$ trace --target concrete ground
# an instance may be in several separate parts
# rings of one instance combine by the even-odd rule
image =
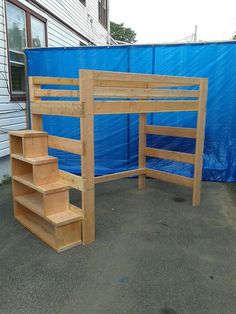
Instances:
[[[95,243],[89,246],[79,246],[58,255],[13,219],[11,187],[8,183],[0,188],[0,313],[33,314],[37,313],[96,314],[136,313],[185,314],[236,314],[236,185],[231,184],[203,183],[203,194],[201,206],[197,208],[191,208],[191,191],[186,188],[148,179],[146,190],[137,190],[137,179],[125,179],[118,181],[98,185],[96,189],[96,215],[97,239]],[[79,202],[77,194],[72,191],[73,202]]]

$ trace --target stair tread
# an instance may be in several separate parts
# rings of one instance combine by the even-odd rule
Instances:
[[[54,225],[58,226],[70,223],[74,221],[81,220],[82,220],[84,216],[83,213],[82,209],[70,204],[70,210],[64,211],[46,216],[44,215],[43,208],[43,200],[37,192],[33,192],[35,193],[31,193],[15,197],[15,201],[19,203],[31,211],[43,218]]]
[[[40,192],[40,193],[44,193],[44,194],[68,190],[68,187],[62,183],[59,182],[59,181],[52,183],[41,185],[34,185],[33,181],[33,177],[32,173],[26,173],[28,174],[23,174],[15,176],[13,176],[13,179],[34,189]]]
[[[26,207],[30,210],[38,214],[38,215],[43,216],[43,202],[42,198],[39,193],[35,192],[33,193],[27,194],[15,197],[15,200],[21,204]]]
[[[31,137],[38,136],[36,137],[43,136],[47,136],[47,132],[34,130],[22,130],[18,131],[10,131],[9,134],[12,135],[20,137]]]
[[[76,213],[75,211],[69,210],[62,212],[57,213],[47,216],[47,220],[49,220],[53,223],[58,226],[68,223],[83,219],[83,214],[81,209],[77,208],[77,209],[81,211]],[[70,207],[71,209],[71,204]]]
[[[11,154],[12,159],[13,158],[27,162],[31,164],[37,165],[38,164],[45,164],[53,162],[57,162],[57,158],[52,156],[47,155],[38,157],[33,157],[27,158],[23,157],[23,154],[19,154],[20,153],[16,154]]]

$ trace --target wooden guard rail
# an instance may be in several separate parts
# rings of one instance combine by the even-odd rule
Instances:
[[[94,196],[94,185],[102,182],[138,175],[139,179],[139,188],[144,188],[146,176],[186,186],[193,189],[193,206],[200,204],[203,148],[207,89],[207,79],[170,76],[139,74],[104,72],[81,70],[78,78],[29,77],[30,93],[30,104],[32,129],[42,130],[42,115],[58,115],[80,117],[81,140],[67,139],[50,135],[48,137],[48,146],[57,149],[81,155],[81,177],[60,170],[60,178],[63,183],[82,191],[82,207],[85,212],[85,217],[83,229],[83,237],[86,243],[92,242],[95,237]],[[98,114],[114,114],[118,113],[139,113],[139,168],[121,173],[111,174],[94,178],[94,134],[93,115]],[[198,114],[196,128],[187,128],[146,125],[146,113],[153,112],[176,112],[179,111],[185,112],[194,111]],[[192,138],[195,142],[195,154],[146,147],[146,134]],[[194,176],[190,178],[146,168],[146,156],[173,160],[194,165]]]

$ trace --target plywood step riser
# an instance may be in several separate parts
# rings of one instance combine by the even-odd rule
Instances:
[[[48,163],[40,164],[31,164],[24,161],[13,158],[12,159],[12,173],[17,176],[18,175],[23,175],[28,173],[32,173],[33,175],[33,184],[37,185],[41,185],[53,183],[58,181],[59,180],[59,176],[58,167],[57,161],[49,161]]]
[[[43,136],[21,137],[16,136],[14,135],[10,135],[11,144],[10,145],[11,154],[21,154],[26,158],[37,157],[44,156],[48,155],[48,144],[47,135]]]
[[[59,180],[58,163],[56,162],[51,162],[47,164],[33,165],[33,183],[36,185],[40,185],[52,183],[56,182]]]
[[[81,236],[82,232],[81,231],[81,221],[72,222],[66,225],[60,226],[58,227],[51,224],[50,223],[34,213],[30,211],[20,204],[19,205],[16,201],[15,206],[15,218],[28,229],[34,234],[51,247],[58,252],[60,252],[67,249],[82,243]]]

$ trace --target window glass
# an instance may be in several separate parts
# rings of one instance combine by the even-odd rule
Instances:
[[[25,89],[25,67],[22,65],[11,64],[11,71],[12,87],[12,91],[18,94],[24,93]]]
[[[26,47],[26,15],[24,11],[16,6],[12,4],[7,2],[6,10],[7,14],[7,30],[9,50],[10,69],[11,75],[11,86],[13,94],[25,94],[25,70],[23,49]]]
[[[45,23],[42,22],[36,18],[32,16],[31,17],[31,29],[32,43],[32,47],[44,47],[46,46],[45,33]]]
[[[7,20],[8,40],[9,48],[13,50],[20,51],[22,51],[26,46],[26,23],[25,12],[21,9],[9,3],[8,2],[6,7],[7,11]]]

